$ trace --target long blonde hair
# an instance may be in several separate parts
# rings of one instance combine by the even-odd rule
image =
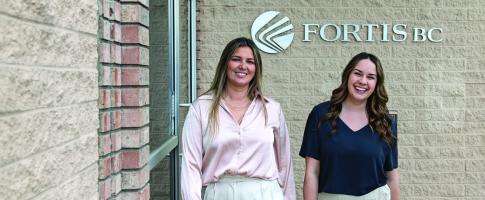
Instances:
[[[266,125],[268,116],[262,91],[262,65],[260,53],[255,44],[251,39],[241,37],[232,40],[227,44],[222,53],[217,66],[216,72],[209,90],[204,93],[212,95],[213,99],[212,104],[210,108],[207,132],[208,132],[212,139],[218,134],[218,125],[219,118],[218,114],[219,110],[219,104],[224,94],[226,88],[227,80],[227,67],[228,63],[235,52],[238,48],[243,47],[248,47],[252,49],[256,70],[255,75],[249,84],[248,92],[248,96],[251,100],[255,98],[258,93],[263,104],[263,108],[265,116],[265,123]]]

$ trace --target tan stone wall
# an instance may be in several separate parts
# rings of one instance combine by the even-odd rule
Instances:
[[[485,195],[485,85],[485,1],[471,0],[434,0],[430,1],[408,0],[395,0],[391,1],[379,0],[333,0],[323,1],[317,0],[305,1],[301,0],[225,1],[202,0],[198,2],[198,49],[199,85],[202,91],[206,90],[212,79],[217,61],[224,46],[230,40],[239,36],[250,37],[250,28],[253,20],[260,14],[268,10],[280,11],[283,15],[288,16],[295,27],[295,38],[289,49],[282,53],[273,55],[263,53],[264,71],[264,93],[282,102],[290,130],[298,197],[302,199],[304,160],[297,155],[300,147],[305,122],[309,112],[315,104],[328,99],[331,92],[339,83],[341,71],[350,58],[358,52],[365,51],[376,54],[383,62],[386,78],[386,85],[390,98],[389,108],[399,112],[399,168],[401,175],[401,199],[423,200],[436,199],[463,199],[476,200],[483,199]],[[339,24],[348,23],[362,24],[366,23],[387,24],[403,23],[408,25],[408,37],[413,37],[409,27],[443,28],[441,43],[421,42],[412,42],[410,38],[403,42],[326,42],[316,37],[310,42],[302,42],[303,23],[314,23],[318,24],[333,23]]]
[[[0,160],[0,198],[5,199],[98,199],[98,194],[98,143],[97,138],[98,112],[97,29],[97,2],[92,0],[69,1],[27,0],[29,1],[2,1],[0,9],[0,77]]]

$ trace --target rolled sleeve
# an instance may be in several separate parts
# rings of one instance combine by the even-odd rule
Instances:
[[[317,107],[314,107],[310,113],[307,120],[305,128],[304,133],[302,144],[300,150],[299,155],[304,158],[307,157],[311,157],[315,159],[320,160],[320,155],[318,149],[319,143],[318,130],[317,128],[319,119],[319,115],[317,109]]]
[[[384,167],[385,171],[391,171],[394,169],[398,168],[398,153],[397,140],[396,143],[391,144],[390,147],[390,151],[386,157],[386,162],[385,160]],[[397,131],[397,123],[395,120],[391,120],[392,122],[391,127],[391,131],[394,137],[398,138]]]

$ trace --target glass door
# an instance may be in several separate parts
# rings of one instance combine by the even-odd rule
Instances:
[[[169,0],[150,0],[150,105],[150,156],[149,160],[150,172],[150,193],[151,199],[179,199],[180,189],[180,140],[179,133],[181,132],[188,106],[195,100],[196,96],[195,36],[195,12],[196,0],[187,1]]]

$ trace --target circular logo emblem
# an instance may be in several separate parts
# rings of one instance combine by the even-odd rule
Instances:
[[[251,35],[253,40],[258,48],[264,52],[274,54],[282,51],[288,48],[292,42],[294,37],[294,33],[292,33],[293,27],[288,17],[280,15],[280,12],[274,11],[269,11],[263,13],[256,18],[253,23],[251,29]]]

